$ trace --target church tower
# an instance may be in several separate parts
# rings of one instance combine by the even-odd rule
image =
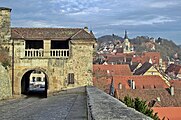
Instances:
[[[131,49],[130,43],[128,39],[127,31],[125,29],[125,33],[124,40],[122,47],[123,45],[123,53],[131,53],[132,52]]]

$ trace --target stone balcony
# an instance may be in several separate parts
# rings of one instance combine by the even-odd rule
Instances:
[[[48,51],[46,51],[42,49],[25,49],[24,56],[22,57],[27,58],[68,58],[69,56],[69,49],[52,49]]]

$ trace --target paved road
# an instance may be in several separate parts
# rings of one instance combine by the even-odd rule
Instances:
[[[78,92],[79,93],[70,93],[58,94],[55,96],[51,96],[47,98],[42,98],[34,97],[26,98],[15,100],[14,100],[3,102],[1,100],[0,105],[0,120],[87,120],[87,119],[86,98],[85,93],[81,92],[82,93]]]

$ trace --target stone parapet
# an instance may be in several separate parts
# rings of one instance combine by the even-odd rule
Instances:
[[[124,104],[118,100],[100,90],[95,87],[88,87],[86,88],[87,96],[88,110],[89,120],[152,120],[152,119],[146,116],[139,112],[134,109],[128,107]]]

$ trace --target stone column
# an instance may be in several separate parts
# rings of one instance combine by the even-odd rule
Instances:
[[[51,40],[44,40],[44,57],[46,58],[50,57],[50,53],[51,45]]]
[[[9,8],[0,7],[0,38],[1,42],[4,41],[2,42],[9,41],[10,41],[11,32],[10,27],[10,17],[11,9]]]

